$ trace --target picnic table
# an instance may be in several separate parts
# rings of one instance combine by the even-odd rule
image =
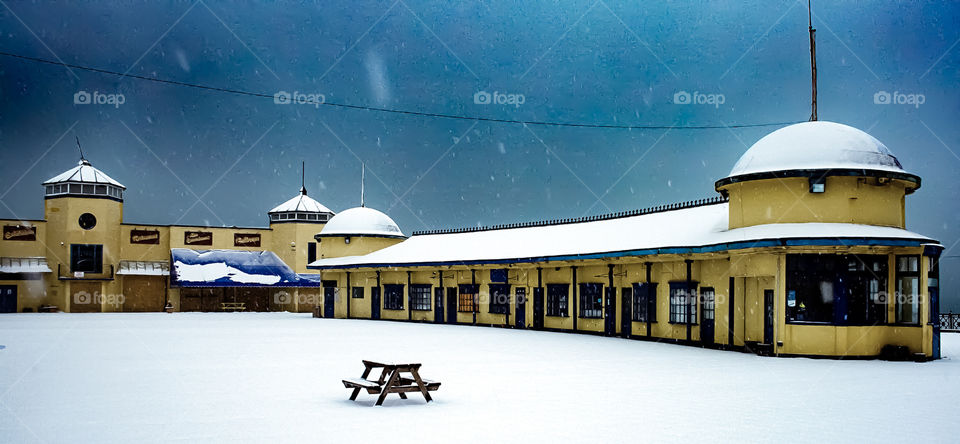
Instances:
[[[221,302],[221,311],[245,311],[245,302]]]
[[[353,389],[350,400],[354,402],[361,390],[365,390],[370,394],[376,394],[380,395],[375,405],[381,406],[389,393],[397,393],[401,399],[407,399],[406,393],[420,392],[428,403],[433,400],[428,392],[437,390],[442,383],[421,378],[419,374],[419,370],[422,364],[418,363],[386,363],[366,360],[362,360],[365,369],[360,378],[348,378],[342,380],[344,387]],[[375,369],[380,369],[379,378],[375,380],[368,378]]]

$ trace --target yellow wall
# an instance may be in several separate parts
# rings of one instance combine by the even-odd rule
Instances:
[[[852,223],[905,228],[905,210],[904,206],[905,182],[894,180],[881,183],[875,178],[843,177],[826,177],[825,193],[810,193],[809,188],[809,179],[802,177],[756,180],[725,185],[720,189],[729,193],[729,228],[736,228],[762,224],[816,222]]]
[[[351,256],[364,255],[398,243],[404,240],[397,238],[375,237],[349,237],[350,241],[348,245],[345,237],[332,236],[322,238],[319,247],[318,258],[329,258]]]

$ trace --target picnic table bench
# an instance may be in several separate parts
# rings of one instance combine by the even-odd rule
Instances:
[[[350,400],[354,402],[361,390],[366,390],[370,394],[380,394],[375,405],[381,406],[389,393],[397,393],[401,399],[407,399],[406,393],[420,392],[428,403],[433,400],[428,392],[437,390],[441,384],[440,382],[420,378],[419,371],[422,364],[416,363],[403,364],[378,362],[374,361],[362,360],[365,368],[360,378],[348,378],[342,380],[344,387],[353,389]],[[373,369],[381,369],[378,380],[368,379]]]
[[[245,311],[245,302],[221,302],[220,307],[221,305],[221,311]]]

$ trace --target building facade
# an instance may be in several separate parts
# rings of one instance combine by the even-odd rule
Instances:
[[[906,230],[905,197],[920,188],[920,178],[905,171],[887,147],[868,134],[848,126],[827,122],[808,122],[779,129],[760,140],[745,153],[728,176],[715,182],[716,198],[603,216],[472,229],[423,232],[371,252],[359,238],[381,239],[383,220],[353,220],[352,226],[319,235],[322,258],[307,267],[321,272],[325,294],[336,295],[334,317],[503,326],[611,335],[751,350],[776,355],[867,357],[882,355],[928,359],[939,357],[938,300],[938,259],[943,248],[937,241]]]
[[[227,306],[240,309],[310,311],[315,304],[315,285],[304,276],[272,280],[231,279],[236,275],[265,274],[271,276],[306,272],[306,265],[317,259],[317,244],[313,237],[335,213],[308,196],[304,188],[294,197],[268,212],[269,227],[220,227],[127,223],[123,219],[124,186],[82,159],[77,166],[44,182],[44,220],[0,220],[5,234],[0,244],[0,312],[49,311],[81,312],[196,311],[215,311]],[[178,263],[172,253],[181,249],[203,251],[225,251],[229,253],[216,255],[217,263],[204,264],[207,272],[190,280],[177,278]],[[260,260],[265,251],[276,257],[279,261]],[[250,270],[250,264],[274,264]]]

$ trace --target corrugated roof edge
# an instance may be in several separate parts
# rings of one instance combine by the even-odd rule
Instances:
[[[729,200],[726,196],[721,196],[712,198],[695,200],[621,212],[575,218],[546,220],[479,227],[472,227],[418,231],[413,231],[412,236],[490,231],[495,230],[569,224],[615,219],[663,212],[725,203]]]

